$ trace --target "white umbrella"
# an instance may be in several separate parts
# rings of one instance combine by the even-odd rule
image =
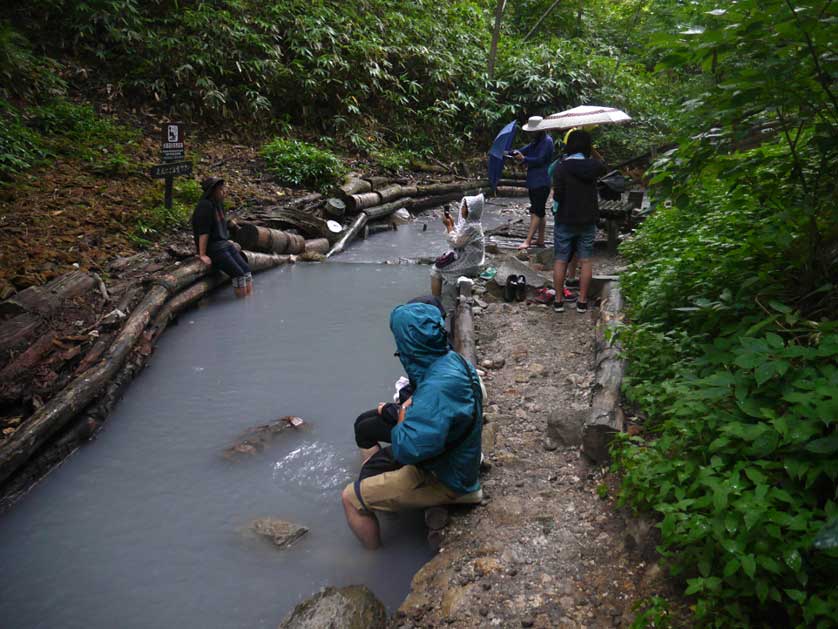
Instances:
[[[545,117],[539,127],[541,129],[567,129],[575,127],[618,123],[627,121],[632,119],[626,113],[615,108],[598,106],[580,106]]]

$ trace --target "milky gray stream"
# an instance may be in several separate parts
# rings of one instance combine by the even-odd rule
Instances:
[[[392,397],[393,383],[401,373],[387,319],[393,307],[429,290],[428,266],[376,264],[380,261],[440,255],[446,247],[438,209],[396,232],[373,236],[327,264],[301,264],[256,275],[254,296],[237,302],[228,288],[215,293],[199,308],[187,312],[161,338],[148,366],[131,385],[94,443],[81,449],[0,519],[0,627],[18,629],[251,628],[276,626],[295,604],[326,585],[367,584],[392,612],[407,594],[412,576],[431,556],[419,512],[382,520],[385,548],[375,553],[364,551],[345,525],[339,493],[361,466],[351,427],[356,415]],[[308,421],[304,430],[283,432],[267,451],[239,462],[225,461],[221,452],[247,429],[287,415],[297,415]],[[283,551],[244,532],[249,522],[264,515],[288,519],[308,527],[311,531],[291,548]],[[483,220],[486,227],[502,223],[503,200],[488,206]]]
[[[392,396],[392,383],[401,373],[388,323],[390,309],[428,289],[428,267],[332,263],[281,268],[257,275],[255,296],[238,302],[227,288],[213,295],[206,306],[186,313],[162,337],[148,367],[133,382],[94,444],[84,447],[0,519],[0,626],[14,628],[274,627],[295,604],[325,585],[367,584],[393,611],[405,596],[413,573],[430,558],[419,513],[383,521],[385,548],[375,553],[363,551],[345,525],[339,491],[359,470],[360,458],[353,439],[352,421],[361,412]],[[272,448],[243,462],[231,463],[220,454],[246,429],[292,413],[308,421],[306,429],[280,434]],[[249,521],[262,516],[282,517],[310,527],[310,533],[288,550],[277,550],[268,542],[242,533]]]

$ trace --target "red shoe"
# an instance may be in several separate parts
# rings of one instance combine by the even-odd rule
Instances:
[[[577,295],[565,287],[563,290],[563,297],[564,301],[569,302],[575,302],[577,299]]]
[[[556,293],[554,289],[544,287],[536,290],[535,295],[533,301],[540,304],[549,304],[553,302],[555,298]]]

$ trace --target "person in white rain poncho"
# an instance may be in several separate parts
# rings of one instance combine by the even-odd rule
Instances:
[[[467,196],[462,199],[456,225],[453,218],[446,212],[443,217],[443,221],[448,231],[448,241],[452,249],[438,258],[431,271],[431,287],[433,296],[442,297],[443,283],[455,285],[458,277],[465,276],[475,277],[481,272],[484,261],[484,251],[485,245],[481,219],[484,206],[484,196],[480,194],[475,196]]]

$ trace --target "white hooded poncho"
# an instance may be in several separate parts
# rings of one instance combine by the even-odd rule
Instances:
[[[457,224],[447,237],[452,250],[456,252],[458,258],[449,265],[436,271],[447,281],[454,282],[458,276],[476,276],[481,272],[485,259],[484,253],[485,245],[483,229],[480,221],[484,206],[484,198],[483,193],[475,196],[465,196],[457,208],[461,208],[464,200],[468,209],[468,217],[464,220],[459,210]]]

